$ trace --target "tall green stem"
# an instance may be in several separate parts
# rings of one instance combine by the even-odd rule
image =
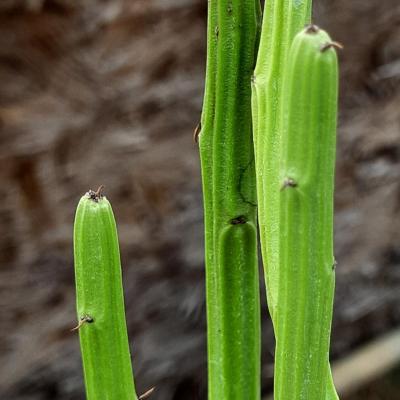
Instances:
[[[279,262],[281,273],[279,281],[279,298],[275,324],[277,340],[274,399],[279,400],[319,400],[325,397],[330,381],[329,352],[334,286],[333,225],[333,198],[336,134],[338,73],[337,60],[334,44],[326,33],[311,25],[294,39],[284,76],[282,119],[282,154],[279,197],[280,203]],[[335,398],[334,388],[328,389],[328,398]]]
[[[80,343],[83,362],[87,400],[137,400],[133,378],[125,318],[120,259],[116,227],[111,205],[99,192],[90,192],[81,198],[76,213],[74,229],[74,249],[76,288]]]
[[[279,307],[282,285],[281,281],[287,278],[285,265],[280,254],[281,225],[280,216],[280,170],[282,130],[282,110],[287,100],[283,100],[283,78],[287,63],[288,53],[295,34],[301,30],[305,24],[310,22],[312,0],[270,0],[265,2],[262,31],[256,67],[253,78],[252,95],[254,140],[256,164],[258,207],[261,247],[266,281],[268,305],[274,326],[277,342],[279,342],[278,319],[284,316],[276,314],[287,312]],[[326,399],[333,400],[338,398],[333,383],[330,368],[327,367],[327,380]]]
[[[281,134],[280,117],[283,103],[282,98],[282,90],[283,74],[287,61],[287,57],[290,46],[295,34],[301,30],[305,24],[310,22],[311,14],[311,0],[267,0],[265,4],[259,50],[253,78],[252,92],[254,139],[256,166],[259,222],[261,246],[264,266],[269,310],[273,320],[278,301],[279,261],[279,246],[278,242],[279,232],[279,178],[278,174],[280,158]]]
[[[255,62],[258,38],[258,25],[260,13],[258,0],[209,0],[206,85],[199,141],[204,199],[206,256],[206,287],[207,307],[209,400],[228,400],[259,399],[260,393],[260,315],[258,278],[254,157],[252,144],[251,93],[250,81]]]

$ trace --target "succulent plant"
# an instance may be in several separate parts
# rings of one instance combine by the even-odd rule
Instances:
[[[315,245],[310,238],[311,230],[300,237],[289,237],[294,228],[302,230],[302,225],[293,221],[308,210],[313,210],[312,217],[323,212],[330,214],[318,215],[319,226],[310,225],[308,229],[323,230],[325,243],[319,251],[332,253],[333,181],[337,108],[337,64],[332,45],[325,33],[312,26],[299,35],[291,49],[293,38],[311,18],[311,0],[273,0],[265,2],[262,32],[256,67],[252,81],[252,103],[256,165],[258,207],[261,245],[267,290],[268,307],[272,318],[277,345],[275,371],[275,398],[281,400],[310,399],[308,389],[314,394],[313,383],[308,384],[311,372],[307,369],[307,376],[302,376],[306,368],[311,368],[304,358],[310,354],[316,364],[316,354],[320,354],[319,363],[323,358],[326,364],[318,370],[327,372],[321,383],[326,386],[326,394],[318,398],[337,399],[328,361],[328,349],[319,343],[304,342],[300,347],[297,341],[301,332],[316,332],[319,328],[323,333],[323,341],[329,338],[332,313],[333,277],[323,289],[319,286],[322,279],[315,270],[305,268],[321,261],[317,258],[306,262],[300,256],[299,250],[301,244],[303,253],[306,249],[316,256]],[[324,151],[331,156],[325,160],[326,181],[330,186],[330,192],[325,188],[323,194],[318,193],[319,199],[324,196],[325,210],[315,208],[316,197],[309,196],[301,203],[291,204],[292,212],[288,218],[288,193],[302,190],[296,179],[290,175],[290,165],[296,158],[301,158],[308,168],[320,168],[320,155]],[[311,57],[309,51],[298,45],[299,41],[309,43],[309,36],[316,40],[324,40],[327,47],[317,53],[324,60],[329,60],[331,70],[325,70],[327,77],[318,78],[306,57]],[[313,314],[312,308],[305,312],[299,300],[300,295],[309,300],[314,297],[314,307],[323,307],[327,314],[316,316],[317,326],[309,326],[311,321],[300,316]],[[312,148],[300,146],[313,131],[313,127],[331,139],[324,140],[314,139]],[[314,118],[306,122],[312,126],[300,126],[301,118]],[[295,73],[294,63],[299,69],[303,65],[302,73]],[[302,311],[298,315],[295,311],[297,307]],[[289,171],[282,175],[282,168]],[[321,290],[328,298],[322,297]],[[317,185],[312,189],[319,190]],[[318,100],[310,101],[319,96]]]
[[[209,400],[241,400],[245,398],[255,400],[260,397],[260,323],[259,286],[257,254],[256,196],[251,113],[251,77],[255,62],[258,40],[260,9],[259,0],[209,0],[206,83],[201,126],[195,135],[199,142],[204,196],[206,259],[206,295],[207,303]]]
[[[287,66],[284,73],[282,119],[282,143],[280,173],[279,210],[280,215],[279,244],[279,281],[275,325],[276,342],[275,383],[275,400],[322,399],[326,397],[332,399],[337,397],[332,384],[329,363],[329,351],[334,289],[335,263],[333,252],[333,199],[336,137],[338,71],[335,44],[326,33],[312,24],[295,37],[289,53]]]
[[[208,16],[206,84],[202,116],[194,136],[199,145],[204,199],[208,362],[208,400],[260,400],[260,307],[257,250],[257,206],[268,303],[276,339],[274,400],[337,400],[329,363],[329,348],[336,266],[333,254],[333,203],[338,83],[337,44],[314,24],[302,29],[311,16],[311,0],[271,0],[266,2],[260,39],[261,10],[259,0],[209,0]],[[78,324],[87,396],[88,400],[137,400],[131,363],[125,318],[120,259],[116,226],[111,206],[100,190],[90,191],[80,199],[75,218],[74,245]],[[138,399],[145,398],[153,392],[152,388]]]
[[[131,362],[125,317],[120,258],[116,226],[111,206],[108,200],[102,195],[101,188],[96,192],[90,191],[81,198],[76,211],[74,230],[74,250],[78,324],[86,390],[87,400],[137,400],[134,383]]]
[[[288,53],[294,37],[311,19],[311,0],[271,0],[265,2],[260,44],[257,58],[257,62],[252,79],[252,107],[257,185],[258,209],[261,247],[265,274],[269,310],[273,321],[278,299],[279,261],[279,211],[279,166],[281,154],[281,138],[282,134],[281,119],[283,103],[283,77],[287,62]]]

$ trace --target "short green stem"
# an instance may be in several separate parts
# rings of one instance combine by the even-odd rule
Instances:
[[[110,203],[100,192],[91,191],[81,198],[76,212],[74,230],[74,248],[78,325],[83,363],[87,400],[137,400],[132,371],[128,339],[125,318],[122,282],[119,250],[116,226]]]

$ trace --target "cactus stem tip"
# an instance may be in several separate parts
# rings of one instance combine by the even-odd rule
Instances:
[[[306,33],[310,34],[314,34],[318,33],[320,29],[319,28],[318,26],[313,24],[308,24],[310,25],[306,25],[305,30]]]

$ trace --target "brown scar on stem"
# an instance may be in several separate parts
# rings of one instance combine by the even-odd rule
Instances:
[[[285,179],[281,187],[281,191],[289,187],[293,188],[298,186],[298,184],[294,179],[290,178],[285,178]]]
[[[150,389],[141,395],[139,396],[139,400],[143,400],[147,398],[154,392],[155,388],[156,387],[154,387]]]
[[[333,42],[328,42],[325,44],[321,46],[320,51],[323,52],[327,51],[329,49],[334,48],[340,50],[341,50],[345,47],[340,43],[335,41],[331,41]]]
[[[88,197],[92,200],[96,202],[98,202],[103,196],[103,191],[105,187],[104,185],[100,185],[97,190],[98,191],[89,190],[87,193]]]
[[[310,34],[314,34],[318,33],[320,29],[319,28],[318,26],[313,24],[308,24],[310,25],[306,25],[305,30],[306,33]]]
[[[230,222],[231,225],[239,225],[244,224],[248,221],[247,220],[245,216],[238,216],[238,217],[231,219]]]
[[[198,143],[198,139],[201,131],[201,122],[199,122],[194,131],[193,135],[193,139],[194,143]]]
[[[88,315],[85,315],[80,318],[78,325],[70,330],[71,332],[79,330],[85,323],[93,323],[94,321],[92,317]]]

